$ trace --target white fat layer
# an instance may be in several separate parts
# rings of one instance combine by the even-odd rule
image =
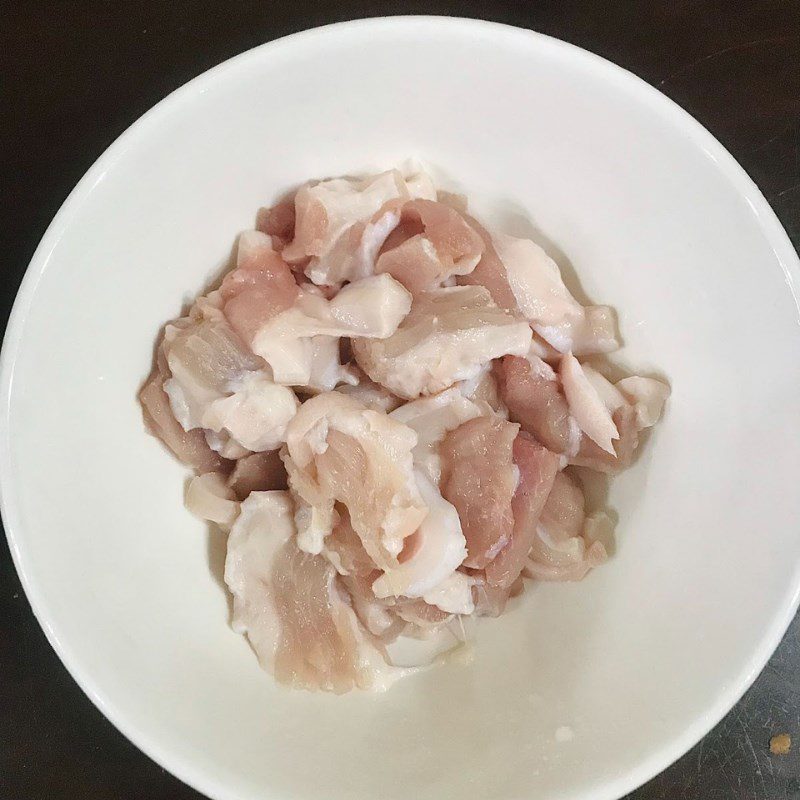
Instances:
[[[423,472],[434,485],[438,485],[441,477],[441,462],[439,454],[439,446],[449,431],[453,430],[465,422],[482,414],[483,410],[476,404],[461,395],[459,387],[454,387],[436,395],[407,403],[389,414],[394,419],[410,427],[417,435],[417,443],[412,452],[415,467]]]
[[[581,364],[571,353],[567,353],[561,360],[559,372],[571,414],[582,431],[600,447],[611,454],[615,454],[612,440],[619,439],[619,434],[608,409],[594,386],[587,377]]]
[[[636,423],[639,430],[650,427],[656,424],[662,416],[664,405],[670,394],[670,389],[668,385],[655,379],[636,376],[632,376],[617,382],[616,387],[634,406],[636,415]]]
[[[253,351],[270,365],[276,383],[291,386],[307,386],[311,384],[315,366],[315,338],[318,346],[325,346],[317,337],[332,337],[338,345],[338,337],[355,336],[369,338],[386,338],[394,332],[411,307],[411,294],[388,274],[369,277],[345,287],[330,301],[309,290],[302,290],[294,306],[273,317],[258,331],[253,340]],[[312,388],[330,391],[330,377],[351,383],[354,377],[334,372],[333,377],[320,368],[318,351],[316,365],[321,375]],[[332,345],[328,343],[327,355],[329,360],[333,354]],[[333,370],[340,369],[337,352]]]
[[[475,608],[472,593],[473,579],[460,572],[454,572],[440,584],[423,595],[424,602],[436,606],[446,613],[467,615],[473,613]]]
[[[467,553],[465,540],[458,515],[454,507],[442,497],[437,488],[422,473],[416,472],[416,482],[421,496],[428,508],[428,513],[415,534],[420,539],[412,556],[395,567],[387,570],[373,584],[373,591],[378,598],[403,595],[408,597],[417,598],[434,589],[450,576],[463,561]]]
[[[288,424],[295,414],[299,405],[293,390],[275,383],[263,372],[246,373],[232,394],[211,403],[202,416],[202,427],[219,433],[225,431],[238,443],[249,450],[256,452],[275,450],[284,442]]]

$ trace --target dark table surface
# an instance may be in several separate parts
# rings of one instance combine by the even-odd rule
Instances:
[[[211,66],[246,49],[294,31],[339,20],[396,13],[428,13],[480,16],[540,31],[582,46],[626,67],[677,101],[711,130],[750,173],[780,217],[796,247],[800,244],[800,3],[774,0],[667,0],[583,0],[412,2],[295,0],[290,3],[249,0],[222,3],[205,0],[0,2],[0,189],[0,250],[3,266],[0,317],[5,321],[23,272],[42,233],[66,195],[104,148],[142,113],[176,87]],[[0,799],[184,800],[200,796],[163,771],[120,735],[80,691],[48,645],[27,604],[3,538],[0,553]],[[754,800],[800,797],[800,622],[796,619],[764,673],[724,721],[680,761],[629,797],[639,800]],[[769,737],[782,731],[797,736],[797,747],[787,756],[770,755]]]

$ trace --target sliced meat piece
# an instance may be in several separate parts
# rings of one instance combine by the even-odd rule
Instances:
[[[171,406],[176,418],[186,430],[203,426],[203,417],[210,404],[230,394],[232,385],[241,381],[251,372],[258,372],[264,365],[263,361],[249,351],[223,319],[205,319],[199,322],[179,325],[168,325],[165,330],[163,349],[171,377],[165,383],[164,388],[170,398]]]
[[[255,452],[277,450],[285,440],[287,427],[299,407],[298,400],[291,389],[273,382],[264,371],[247,373],[242,379],[230,385],[236,390],[231,395],[219,399],[210,404],[202,418],[202,426],[213,431],[225,431],[235,441],[248,450]]]
[[[519,426],[496,417],[481,417],[465,422],[446,436],[440,448],[442,460],[441,493],[458,511],[468,550],[464,565],[474,568],[483,568],[509,543],[513,527],[512,498],[517,488],[518,471],[513,462],[513,444],[519,430]]]
[[[510,419],[518,423],[548,449],[559,454],[577,453],[581,432],[571,417],[567,400],[562,391],[557,374],[544,362],[533,357],[525,358],[507,356],[495,367],[501,396],[508,409]]]
[[[628,402],[626,398],[620,390],[607,378],[600,372],[588,363],[582,363],[581,367],[585,377],[594,389],[610,414],[612,414],[620,407],[624,405]]]
[[[353,688],[384,688],[403,672],[389,667],[377,642],[361,627],[331,564],[322,557],[301,552],[295,544],[291,497],[285,492],[255,492],[241,504],[241,513],[230,533],[224,578],[234,597],[233,627],[237,632],[246,633],[261,663],[279,682],[299,688],[343,692]]]
[[[505,265],[497,253],[492,237],[488,230],[471,217],[466,217],[473,228],[480,235],[484,242],[484,251],[475,268],[469,273],[456,279],[460,285],[484,286],[489,292],[495,303],[500,307],[513,314],[522,316],[517,300],[512,290]]]
[[[537,524],[560,467],[560,457],[545,448],[525,432],[520,432],[514,441],[513,450],[514,462],[520,471],[520,480],[512,501],[514,524],[510,541],[486,567],[486,577],[489,585],[501,588],[510,587],[522,573],[537,532]]]
[[[566,473],[559,473],[555,479],[553,486],[541,515],[540,526],[547,531],[550,539],[557,542],[565,541],[580,535],[584,520],[585,499],[580,486]]]
[[[285,490],[288,486],[286,470],[277,451],[255,453],[242,457],[236,461],[232,472],[228,479],[228,485],[238,500],[244,500],[253,491]]]
[[[200,428],[219,434],[209,446],[217,446],[225,455],[237,456],[243,454],[230,449],[231,442],[246,451],[264,451],[278,448],[284,441],[287,423],[294,416],[298,403],[291,389],[275,384],[265,369],[265,363],[248,349],[230,327],[223,316],[212,315],[208,318],[167,327],[165,331],[164,352],[171,375],[164,384],[174,416],[185,430]]]
[[[404,404],[390,414],[392,418],[410,427],[417,435],[417,443],[412,452],[415,467],[426,475],[429,481],[438,487],[441,477],[441,461],[439,453],[439,446],[449,431],[453,430],[468,420],[480,416],[483,412],[479,406],[461,395],[458,387],[454,387],[438,394]]]
[[[418,471],[414,477],[422,499],[429,511],[414,534],[406,540],[406,545],[398,558],[399,564],[384,571],[371,586],[377,598],[400,597],[419,598],[436,589],[454,573],[467,554],[465,539],[456,509],[441,496],[437,487]]]
[[[363,179],[336,178],[309,184],[300,188],[295,197],[295,211],[296,215],[295,238],[289,246],[286,258],[290,261],[324,257],[329,254],[341,237],[346,234],[354,224],[366,222],[389,201],[403,198],[403,179],[396,170],[383,173]],[[339,283],[342,278],[322,282],[328,284]]]
[[[270,365],[276,383],[315,390],[334,388],[325,384],[325,375],[319,371],[320,355],[315,360],[315,349],[325,345],[318,337],[336,337],[336,348],[329,342],[328,356],[333,354],[338,345],[338,337],[349,336],[386,338],[393,334],[411,308],[411,295],[389,275],[369,277],[346,286],[331,300],[326,299],[316,288],[309,285],[303,287],[294,305],[270,320],[259,329],[252,341],[252,349]],[[349,375],[338,374],[340,380],[350,380]],[[316,363],[318,377],[312,387]],[[338,362],[333,369],[339,369]]]
[[[407,184],[398,171],[394,170],[361,180],[351,179],[333,179],[302,187],[297,193],[295,199],[296,222],[294,239],[283,251],[284,258],[291,263],[308,263],[305,274],[317,285],[337,285],[345,281],[357,280],[373,273],[375,257],[385,240],[400,220],[400,207],[410,196]]]
[[[498,258],[505,268],[506,278],[520,313],[535,326],[553,327],[572,326],[583,318],[583,309],[564,285],[558,266],[541,247],[529,239],[519,238],[495,232],[491,241]]]
[[[657,423],[661,417],[665,403],[670,394],[670,387],[663,382],[651,378],[632,376],[616,382],[616,387],[634,407],[636,416],[636,425],[639,430],[651,427]]]
[[[581,317],[563,322],[559,325],[544,325],[532,322],[533,330],[559,352],[564,353],[570,351],[577,356],[588,356],[613,352],[619,349],[621,344],[617,329],[616,314],[610,306],[585,306]]]
[[[427,508],[421,500],[415,482],[405,474],[405,458],[398,464],[393,462],[393,443],[390,439],[376,445],[374,439],[357,438],[335,429],[329,431],[326,441],[328,447],[316,457],[317,472],[325,493],[346,505],[354,521],[354,526],[375,563],[382,568],[392,568],[404,545],[404,540],[415,532],[427,514]]]
[[[169,399],[163,389],[164,378],[156,371],[148,380],[140,391],[139,398],[142,409],[144,422],[149,432],[161,440],[181,462],[202,473],[219,469],[225,462],[223,458],[209,447],[201,430],[185,431],[175,419],[170,406]]]
[[[324,558],[303,553],[291,541],[287,543],[276,558],[272,573],[272,592],[277,616],[281,623],[281,639],[275,655],[275,677],[279,682],[310,689],[319,688],[339,693],[355,687],[371,688],[375,680],[374,671],[386,669],[381,663],[382,655],[361,629],[354,613],[338,586],[335,570]],[[364,661],[371,659],[376,666],[365,668]]]
[[[387,275],[367,277],[343,287],[331,301],[329,307],[334,334],[381,339],[385,339],[393,334],[411,309],[412,297],[398,282]]]
[[[581,439],[579,452],[573,456],[570,463],[608,473],[616,473],[626,468],[631,464],[639,442],[638,433],[658,422],[670,390],[666,384],[658,380],[636,376],[625,378],[615,384],[589,365],[582,365],[584,375],[609,413],[620,437],[614,441],[612,452],[606,451],[585,435]]]
[[[388,643],[401,633],[404,626],[393,613],[393,601],[376,598],[372,585],[381,574],[364,548],[360,538],[353,528],[348,511],[342,504],[336,504],[337,520],[330,535],[326,538],[322,552],[341,576],[341,581],[351,597],[353,607],[360,621],[369,632]]]
[[[162,353],[156,367],[139,393],[139,400],[141,405],[145,424],[150,433],[159,438],[182,463],[201,473],[230,469],[230,463],[209,447],[202,430],[198,429],[186,431],[174,417],[169,398],[163,387],[170,374]]]
[[[212,404],[235,393],[244,381],[257,374],[263,375],[264,361],[250,351],[230,326],[222,311],[223,299],[219,291],[198,298],[187,316],[166,325],[160,351],[164,360],[162,371],[165,375],[164,390],[168,395],[174,416],[185,430],[210,427],[204,419]]]
[[[250,344],[258,330],[272,318],[293,305],[298,296],[299,289],[289,267],[273,248],[270,237],[258,231],[246,231],[240,235],[236,268],[225,276],[220,291],[223,301],[223,311],[231,326],[243,341]]]
[[[383,385],[397,396],[409,399],[437,393],[462,380],[468,380],[478,375],[482,367],[493,359],[508,354],[525,354],[530,346],[531,332],[529,327],[495,305],[484,287],[466,286],[437,289],[421,293],[415,297],[409,314],[391,336],[382,340],[354,339],[353,350],[358,364],[374,381]]]
[[[387,239],[376,262],[375,269],[377,273],[387,272],[397,279],[413,294],[436,287],[451,276],[467,274],[473,270],[484,250],[483,240],[470,226],[461,214],[445,204],[417,199],[402,205],[400,223]]]
[[[542,248],[530,240],[497,233],[491,234],[473,219],[468,218],[472,226],[484,238],[485,252],[473,272],[457,279],[460,284],[481,285],[488,289],[499,306],[528,320],[536,333],[560,353],[572,351],[576,356],[611,352],[619,348],[615,317],[612,310],[605,306],[581,306],[564,285],[557,265]]]
[[[563,471],[556,475],[554,483],[541,514],[525,571],[528,576],[541,580],[570,581],[582,579],[590,569],[604,562],[607,558],[607,550],[601,540],[588,540],[584,534],[585,528],[584,495],[579,486]]]
[[[591,379],[586,375],[580,362],[569,352],[562,357],[559,369],[559,375],[571,414],[582,431],[603,450],[614,456],[613,440],[619,439],[619,434],[607,406]]]
[[[314,510],[310,518],[298,517],[300,533],[314,523],[314,513],[325,517],[334,510],[334,503],[341,503],[347,508],[353,527],[377,567],[385,570],[398,566],[398,557],[405,545],[405,539],[416,531],[429,511],[420,496],[414,477],[411,451],[416,443],[416,436],[411,429],[382,413],[370,410],[351,398],[336,392],[319,394],[306,401],[289,426],[284,460],[293,492]],[[326,532],[321,525],[312,542],[303,536],[300,544],[313,552],[320,552]]]
[[[256,221],[256,229],[261,232],[271,237],[273,248],[279,252],[294,238],[295,220],[295,199],[294,195],[269,208],[262,208],[258,211]]]
[[[197,517],[217,524],[224,528],[228,528],[232,525],[239,513],[239,504],[233,491],[228,487],[225,475],[215,472],[210,472],[192,478],[187,487],[185,498],[185,505],[188,510]]]
[[[620,437],[613,442],[614,454],[608,453],[585,435],[581,437],[579,450],[576,455],[570,457],[570,464],[586,467],[600,472],[612,474],[620,472],[630,466],[639,442],[636,408],[627,404],[619,407],[611,416]]]

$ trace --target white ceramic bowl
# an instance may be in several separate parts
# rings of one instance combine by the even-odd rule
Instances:
[[[632,75],[586,52],[542,36],[486,23],[426,18],[398,18],[346,24],[304,33],[250,51],[189,83],[142,118],[101,157],[62,206],[31,262],[8,329],[2,357],[2,506],[12,551],[34,611],[63,661],[92,700],[139,747],[186,782],[219,800],[447,800],[451,798],[616,798],[649,778],[690,747],[729,709],[763,666],[797,607],[800,546],[800,374],[796,255],[764,198],[727,152],[687,114]],[[144,431],[134,395],[148,368],[155,331],[224,265],[237,232],[252,225],[256,208],[304,179],[391,166],[410,156],[422,157],[449,186],[467,191],[478,209],[512,232],[532,226],[569,274],[574,267],[588,296],[619,308],[627,366],[664,371],[674,387],[667,414],[635,468],[614,482],[609,502],[620,514],[617,555],[582,584],[534,586],[507,616],[480,626],[474,665],[451,665],[400,683],[387,694],[316,695],[280,689],[260,670],[244,639],[229,630],[227,599],[220,585],[221,543],[181,508],[184,473]]]

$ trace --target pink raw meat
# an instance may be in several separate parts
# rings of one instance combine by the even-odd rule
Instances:
[[[465,567],[484,568],[510,540],[514,520],[511,505],[517,482],[517,477],[513,462],[513,445],[519,426],[497,417],[480,416],[470,420],[447,434],[440,447],[442,462],[441,493],[457,510],[467,544],[468,556],[464,561]]]
[[[519,313],[518,304],[510,286],[505,266],[500,259],[492,243],[490,233],[472,217],[468,217],[469,224],[479,233],[484,243],[484,251],[474,270],[468,274],[458,278],[457,283],[464,285],[480,285],[488,289],[495,303],[500,307],[512,313]]]
[[[294,237],[295,224],[296,218],[294,196],[282,201],[272,207],[259,209],[257,216],[256,229],[272,237],[273,248],[278,251],[282,250]]]
[[[228,480],[228,485],[233,491],[239,500],[243,500],[253,491],[285,490],[287,486],[287,474],[278,450],[254,453],[238,459]]]
[[[585,505],[583,492],[574,480],[563,471],[556,475],[554,484],[540,517],[525,573],[536,579],[552,581],[580,581],[592,568],[606,561],[607,552],[603,542],[589,540],[585,535]]]
[[[445,204],[423,199],[408,201],[402,208],[400,224],[388,237],[377,260],[375,269],[376,273],[388,272],[413,293],[435,287],[451,275],[464,274],[472,270],[479,259],[484,249],[483,240],[470,226],[461,214]]]
[[[241,234],[236,268],[225,277],[220,291],[224,302],[223,311],[231,326],[246,343],[250,344],[261,327],[276,315],[292,306],[299,295],[299,288],[289,267],[273,249],[269,236],[257,231],[249,231]]]
[[[486,568],[486,576],[489,584],[501,588],[510,587],[522,572],[535,537],[538,521],[554,483],[559,467],[560,457],[545,448],[525,432],[520,432],[514,442],[513,451],[514,461],[520,472],[520,482],[512,501],[514,525],[510,541]]]
[[[548,373],[535,373],[527,359],[514,356],[505,356],[496,368],[499,381],[501,397],[509,411],[510,419],[521,424],[522,428],[553,452],[559,453],[574,452],[576,429],[571,423],[568,403],[560,388],[559,380],[551,368]]]
[[[614,451],[613,455],[605,451],[585,435],[581,436],[579,452],[569,460],[571,464],[584,467],[608,474],[614,474],[622,471],[630,466],[639,443],[639,432],[636,420],[636,411],[633,406],[626,404],[616,409],[612,416],[620,437],[613,442]]]
[[[160,347],[156,366],[139,394],[145,423],[149,431],[163,442],[183,464],[191,467],[201,474],[214,471],[226,471],[231,464],[208,446],[204,433],[200,428],[186,432],[174,417],[168,397],[163,388],[164,381],[169,378],[170,373],[163,356],[163,352]]]

